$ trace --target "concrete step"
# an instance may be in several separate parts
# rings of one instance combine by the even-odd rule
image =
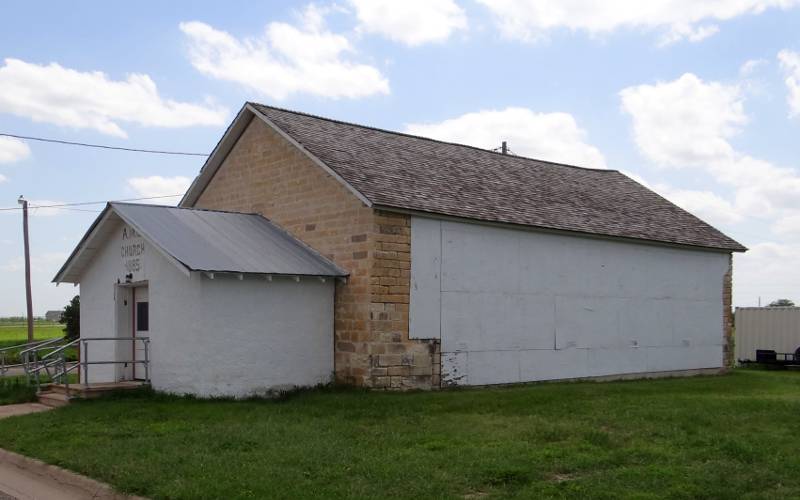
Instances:
[[[38,393],[38,400],[41,404],[52,407],[58,407],[65,406],[70,403],[70,398],[65,395],[66,394],[50,391],[45,392]]]
[[[53,384],[49,384],[45,390],[45,392],[54,392],[60,394],[66,394],[67,392],[66,386],[63,384],[51,383]],[[76,384],[70,384],[70,395],[73,395],[81,389],[81,386]]]
[[[71,383],[69,386],[69,397],[89,399],[99,397],[114,391],[134,389],[142,387],[143,383],[139,381],[121,381],[110,383],[95,383],[88,386],[80,383]],[[55,392],[61,394],[66,394],[68,388],[63,384],[54,384],[49,385],[46,390],[48,392]]]

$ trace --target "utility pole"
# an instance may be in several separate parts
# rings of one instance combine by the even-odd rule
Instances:
[[[33,342],[34,338],[33,321],[31,284],[30,261],[29,242],[28,219],[28,203],[21,194],[18,200],[18,204],[22,205],[23,219],[23,231],[24,247],[25,269],[26,291],[27,313],[27,324],[28,342]]]

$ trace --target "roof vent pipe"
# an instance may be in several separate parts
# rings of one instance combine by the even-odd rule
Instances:
[[[504,155],[506,155],[508,154],[508,150],[507,143],[506,141],[502,141],[501,149],[501,153]]]

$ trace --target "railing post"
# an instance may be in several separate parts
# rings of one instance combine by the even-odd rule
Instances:
[[[83,344],[83,363],[82,361],[83,366],[83,370],[84,380],[83,382],[84,386],[88,388],[89,384],[88,373],[88,341],[84,339]]]
[[[69,377],[67,372],[66,361],[66,350],[61,351],[62,373],[62,382],[65,386],[65,390],[67,398],[71,397],[70,396],[69,381]]]
[[[150,344],[149,338],[144,340],[144,350],[145,380],[147,384],[150,384],[149,357],[149,342]]]
[[[21,358],[20,362],[21,361],[23,365],[27,380],[28,385],[30,385],[32,381],[32,376],[30,372],[30,368],[28,360],[29,360],[29,356],[27,352],[25,352],[20,354]]]
[[[40,389],[40,372],[38,364],[38,350],[34,350],[33,353],[33,363],[35,371],[35,380],[37,389],[37,393]]]

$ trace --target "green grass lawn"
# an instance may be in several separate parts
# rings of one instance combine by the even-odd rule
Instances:
[[[35,385],[28,385],[27,380],[27,376],[16,376],[0,377],[0,405],[15,404],[36,401],[36,389]],[[68,375],[71,383],[77,383],[77,374],[73,373]],[[43,373],[40,378],[42,385],[47,383],[51,380]]]
[[[665,498],[800,498],[800,373],[742,370],[720,377],[602,383],[557,383],[497,388],[401,394],[329,389],[300,393],[280,401],[200,400],[159,395],[143,392],[94,401],[82,401],[59,410],[0,421],[0,446],[107,481],[124,491],[159,498],[476,498],[480,497]]]
[[[36,401],[36,387],[27,385],[26,377],[20,376],[18,377],[4,377],[0,378],[0,405],[15,404]]]

